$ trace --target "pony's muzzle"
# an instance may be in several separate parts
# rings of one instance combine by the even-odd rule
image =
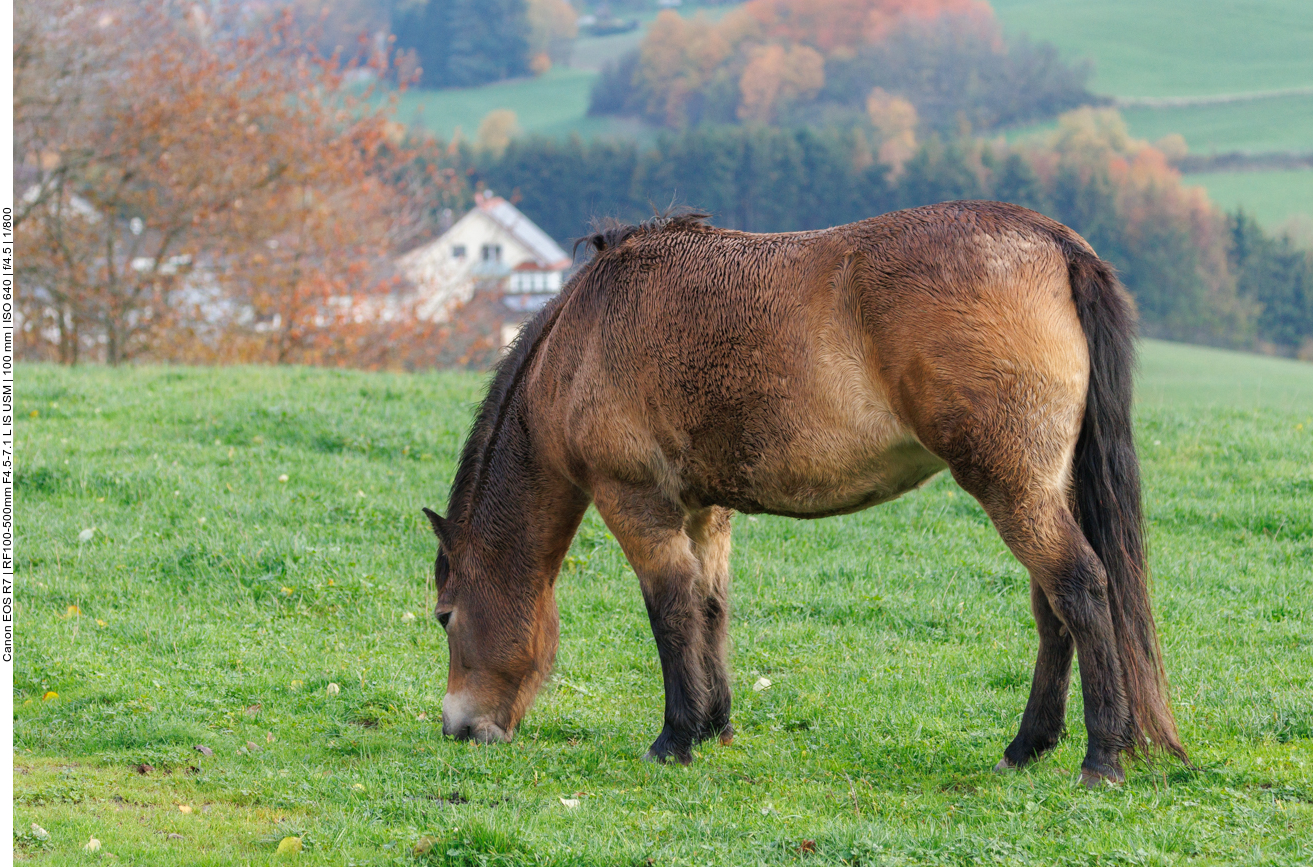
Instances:
[[[481,743],[509,743],[512,739],[512,733],[503,728],[487,716],[466,713],[466,703],[461,696],[448,695],[443,699],[442,727],[444,735],[461,740],[471,740]]]
[[[495,723],[485,720],[474,723],[449,723],[444,714],[443,725],[443,734],[461,740],[472,740],[479,743],[509,743],[512,739],[511,735]]]

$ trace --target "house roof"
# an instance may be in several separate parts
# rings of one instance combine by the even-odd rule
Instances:
[[[562,269],[569,266],[571,258],[556,242],[513,205],[501,197],[489,195],[476,195],[476,207],[531,252],[540,267]]]

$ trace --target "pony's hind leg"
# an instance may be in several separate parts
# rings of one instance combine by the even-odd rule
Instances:
[[[691,516],[687,528],[702,570],[701,590],[704,627],[703,670],[707,684],[706,723],[698,739],[717,737],[722,744],[730,744],[734,734],[730,718],[732,697],[728,666],[729,564],[732,510],[713,506]]]
[[[1020,767],[1037,758],[1055,746],[1063,734],[1074,644],[1070,633],[1056,615],[1041,585],[1032,577],[1030,584],[1031,604],[1039,638],[1039,647],[1030,694],[1018,733],[1006,750],[995,770]]]
[[[1070,649],[1064,649],[1062,634],[1064,627],[1079,657],[1088,743],[1081,776],[1089,786],[1105,780],[1119,782],[1124,779],[1119,754],[1132,745],[1130,711],[1123,685],[1120,654],[1109,606],[1106,571],[1085,538],[1063,498],[1055,492],[1026,492],[1019,496],[1003,494],[998,488],[975,490],[968,479],[968,489],[979,499],[1012,552],[1029,570],[1057,624],[1043,616],[1046,608],[1036,603],[1041,642],[1033,689],[1020,730],[1004,758],[1018,764],[1060,731],[1061,707]]]
[[[707,673],[707,662],[719,652],[707,646],[708,611],[705,575],[694,544],[686,530],[687,513],[651,488],[606,482],[594,487],[594,502],[639,577],[662,668],[665,696],[664,727],[646,755],[650,759],[662,762],[673,759],[683,764],[690,764],[692,746],[706,735],[714,684],[718,680]]]

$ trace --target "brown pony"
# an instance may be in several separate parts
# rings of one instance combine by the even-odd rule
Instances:
[[[1080,657],[1088,747],[1081,769],[1087,784],[1124,780],[1119,754],[1184,753],[1173,720],[1147,591],[1138,469],[1131,424],[1134,312],[1111,268],[1071,229],[1024,208],[992,202],[956,202],[908,210],[822,231],[761,235],[711,228],[696,214],[610,228],[585,239],[597,253],[524,331],[499,366],[464,448],[445,519],[426,509],[439,541],[436,617],[446,629],[451,654],[442,728],[448,736],[507,742],[550,671],[559,639],[554,580],[588,503],[593,502],[638,575],[662,665],[665,693],[664,727],[647,756],[689,763],[693,744],[708,738],[732,739],[731,692],[726,656],[731,515],[733,511],[815,518],[852,512],[898,497],[945,468],[984,508],[1009,548],[1029,571],[1039,647],[1029,702],[999,768],[1023,766],[1055,745],[1063,731],[1073,649]]]

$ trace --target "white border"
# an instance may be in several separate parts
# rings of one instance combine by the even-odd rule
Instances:
[[[0,347],[0,499],[0,729],[10,757],[10,768],[0,783],[0,792],[5,794],[4,802],[13,805],[13,713],[14,597],[13,545],[14,539],[13,503],[14,401],[14,254],[13,215],[14,194],[12,165],[13,143],[13,0],[0,0],[0,45],[11,62],[0,65],[0,99],[12,109],[0,122],[0,150],[11,164],[9,169],[0,172],[0,208],[4,208],[4,217],[0,218]],[[0,845],[12,848],[14,815],[12,807],[0,810]]]

